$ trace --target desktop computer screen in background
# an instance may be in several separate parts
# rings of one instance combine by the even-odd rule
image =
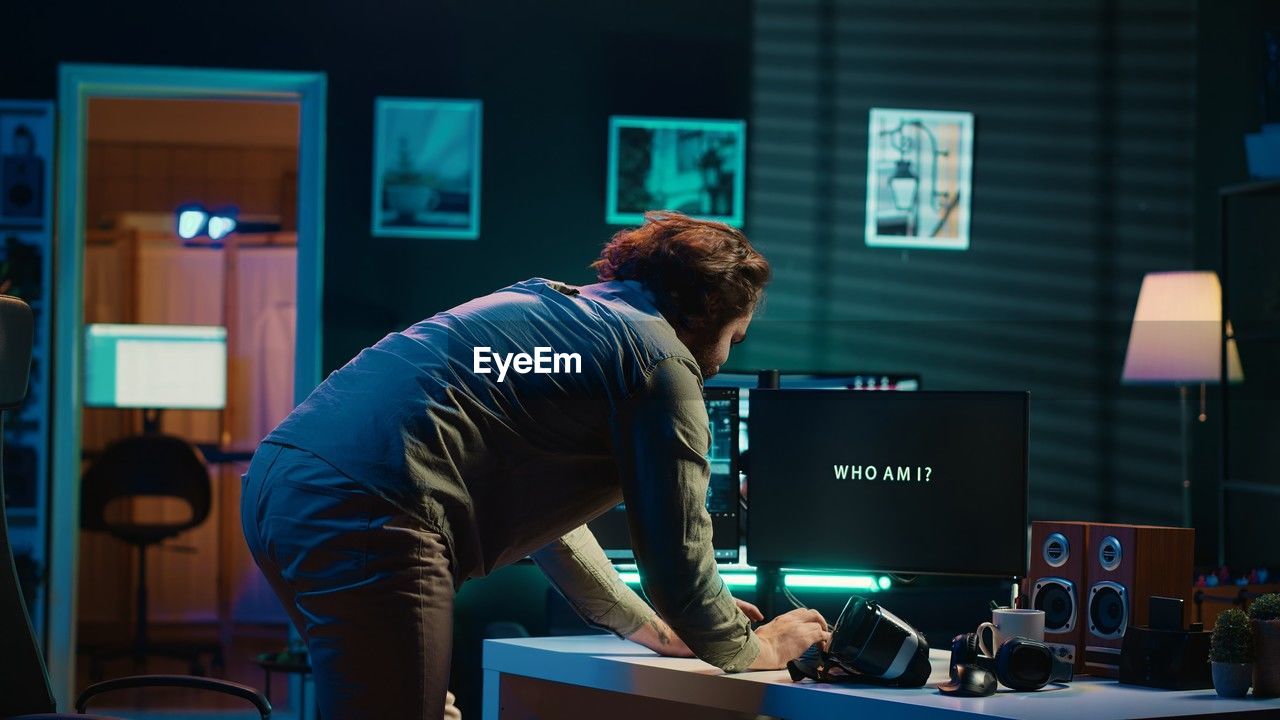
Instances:
[[[715,557],[718,562],[735,563],[739,558],[740,539],[739,526],[739,483],[737,462],[738,402],[738,389],[733,387],[707,387],[703,393],[709,421],[710,447],[707,456],[711,474],[706,501],[706,506],[712,521]],[[632,564],[634,559],[624,504],[620,504],[589,523],[589,527],[610,559],[617,563]]]
[[[921,377],[917,374],[896,372],[892,373],[857,371],[823,373],[815,372],[779,371],[779,388],[784,389],[814,389],[876,391],[917,391],[921,389]],[[730,371],[720,373],[706,380],[706,387],[731,387],[739,389],[739,435],[738,448],[740,453],[749,451],[750,401],[750,391],[758,386],[758,376],[754,373]],[[750,473],[744,466],[741,471]]]
[[[90,324],[85,327],[84,358],[84,403],[87,407],[165,409],[222,409],[226,401],[227,332],[225,327],[203,326],[127,324]]]

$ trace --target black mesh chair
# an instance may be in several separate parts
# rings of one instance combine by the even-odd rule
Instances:
[[[124,656],[132,657],[136,666],[141,666],[147,656],[161,656],[189,661],[191,674],[204,675],[201,656],[210,654],[215,672],[223,668],[222,646],[215,642],[153,642],[148,632],[147,549],[199,525],[208,520],[211,504],[211,485],[207,467],[196,449],[184,439],[157,433],[126,437],[113,443],[94,461],[82,479],[81,529],[105,532],[136,548],[138,561],[133,642],[122,645],[83,646],[91,658],[91,677],[101,678],[101,660]],[[177,522],[120,522],[111,519],[108,507],[113,500],[143,497],[174,497],[189,508],[189,517]]]
[[[31,627],[15,568],[9,539],[3,500],[3,472],[0,470],[0,636],[3,640],[3,650],[0,654],[0,716],[12,720],[43,718],[101,718],[105,716],[83,714],[90,699],[105,692],[134,688],[159,687],[180,687],[207,690],[243,699],[254,706],[263,720],[271,716],[271,705],[259,692],[245,685],[207,678],[172,675],[139,676],[120,678],[92,685],[82,692],[75,704],[78,715],[58,714],[44,659]],[[7,296],[0,296],[0,413],[17,408],[25,398],[32,346],[33,319],[30,309],[23,301]]]

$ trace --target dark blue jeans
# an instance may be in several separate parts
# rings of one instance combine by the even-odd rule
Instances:
[[[266,442],[260,446],[243,478],[242,523],[249,550],[308,646],[321,717],[327,720],[354,718],[441,718],[449,679],[454,588],[447,550],[440,535],[306,451]]]

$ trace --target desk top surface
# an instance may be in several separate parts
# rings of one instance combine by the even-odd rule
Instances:
[[[910,690],[793,682],[785,671],[750,672],[727,675],[700,660],[661,657],[640,646],[608,635],[485,640],[483,665],[487,670],[731,711],[791,718],[831,718],[830,713],[868,712],[879,718],[932,718],[996,717],[1012,720],[1110,720],[1224,715],[1231,718],[1262,717],[1280,718],[1280,699],[1220,699],[1214,690],[1168,691],[1120,684],[1112,680],[1083,677],[1066,686],[1051,686],[1036,692],[1015,693],[1002,688],[994,697],[964,698],[942,696],[935,687],[946,679],[949,656],[941,650],[931,650],[932,674],[925,688]]]

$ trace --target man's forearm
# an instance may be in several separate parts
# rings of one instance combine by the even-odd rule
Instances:
[[[693,657],[694,653],[689,648],[675,633],[665,621],[655,615],[649,622],[642,626],[635,632],[627,636],[628,639],[665,656],[678,657]]]
[[[550,581],[584,620],[594,626],[613,632],[622,637],[628,637],[645,628],[657,616],[647,603],[622,581],[594,537],[585,526],[581,526],[531,555]]]

